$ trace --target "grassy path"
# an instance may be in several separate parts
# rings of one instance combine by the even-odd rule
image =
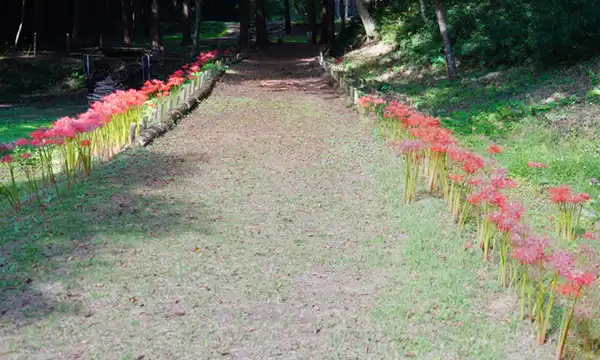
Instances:
[[[485,268],[475,250],[466,249],[438,200],[425,197],[409,207],[399,203],[402,176],[398,160],[373,137],[373,125],[342,105],[311,62],[312,49],[283,44],[233,67],[209,99],[175,129],[148,148],[124,153],[73,191],[73,196],[55,205],[44,219],[33,210],[25,216],[0,218],[0,358],[33,359],[548,359],[548,348],[534,348],[530,330],[520,329],[513,312],[514,300],[495,286],[494,271]]]

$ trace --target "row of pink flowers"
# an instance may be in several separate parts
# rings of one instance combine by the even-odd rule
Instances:
[[[569,330],[574,318],[581,326],[593,319],[593,311],[586,311],[583,305],[594,299],[591,288],[597,289],[600,259],[593,247],[582,243],[579,233],[581,209],[590,198],[586,193],[574,193],[565,185],[548,188],[549,200],[556,204],[556,233],[552,236],[540,235],[528,224],[525,207],[521,202],[509,198],[506,190],[517,187],[516,181],[508,177],[508,171],[500,166],[495,157],[503,152],[500,146],[491,143],[487,150],[489,158],[485,158],[468,149],[461,146],[450,130],[441,126],[440,120],[415,111],[406,105],[395,101],[387,102],[380,99],[367,96],[358,99],[358,105],[368,111],[374,111],[379,117],[381,130],[389,145],[404,158],[406,168],[404,190],[404,199],[408,202],[414,198],[415,182],[426,179],[429,191],[446,199],[451,213],[461,227],[467,222],[475,223],[477,230],[477,244],[482,250],[484,259],[499,262],[499,278],[503,286],[517,289],[521,297],[521,316],[525,316],[526,308],[530,319],[536,323],[538,344],[545,343],[556,292],[564,297],[562,303],[565,309],[557,347],[556,360],[562,359]],[[546,164],[530,161],[527,166],[538,169],[548,168]],[[584,239],[596,238],[595,233],[587,232]]]
[[[18,172],[25,174],[30,189],[35,195],[43,212],[44,205],[38,193],[53,184],[58,194],[55,172],[56,163],[60,163],[67,182],[67,187],[71,186],[78,173],[83,172],[86,176],[91,172],[92,158],[107,160],[122,149],[127,142],[130,126],[134,123],[139,124],[145,106],[153,106],[158,99],[178,91],[183,84],[198,77],[205,65],[214,60],[221,54],[218,50],[200,53],[191,63],[183,66],[168,77],[166,81],[156,79],[145,82],[141,88],[114,92],[91,104],[87,111],[75,117],[63,117],[57,120],[49,127],[42,127],[30,133],[28,138],[22,138],[10,143],[0,144],[0,165],[9,171],[5,181],[0,181],[0,196],[7,200],[17,213],[21,208],[21,187],[18,182],[20,178]],[[230,51],[226,50],[222,56],[230,56]]]

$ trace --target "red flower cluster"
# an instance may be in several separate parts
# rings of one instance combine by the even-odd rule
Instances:
[[[166,82],[156,79],[146,81],[141,89],[140,92],[148,97],[157,97],[159,98],[168,95],[173,88],[182,85],[186,80],[194,78],[201,70],[204,65],[213,60],[219,55],[219,50],[212,50],[214,51],[205,52],[198,55],[193,63],[186,64],[169,76]],[[225,56],[229,55],[229,51],[224,52]]]
[[[565,203],[580,204],[588,201],[592,198],[586,193],[572,194],[570,188],[566,185],[560,185],[560,186],[548,188],[548,192],[551,197],[551,200],[556,203]]]
[[[92,157],[100,157],[107,159],[122,149],[127,142],[131,124],[140,122],[143,106],[153,107],[154,103],[146,101],[152,97],[168,96],[175,88],[180,86],[189,79],[195,77],[204,65],[218,56],[218,50],[201,53],[191,64],[185,65],[170,75],[166,82],[155,80],[149,81],[139,90],[116,91],[91,104],[87,111],[75,117],[63,117],[58,119],[48,128],[42,127],[30,133],[28,138],[22,138],[7,144],[0,144],[0,163],[8,168],[11,174],[8,185],[0,183],[1,189],[11,189],[0,193],[18,213],[20,209],[19,187],[14,174],[15,169],[25,171],[31,188],[36,190],[36,197],[40,203],[40,208],[44,207],[37,192],[44,185],[56,185],[54,173],[55,163],[52,159],[57,152],[61,157],[61,163],[68,187],[73,182],[77,172],[82,171],[87,175],[91,172]],[[37,172],[41,172],[41,179],[46,183],[38,187]],[[20,162],[27,166],[15,167],[12,162]]]
[[[590,248],[584,251],[565,251],[551,243],[547,238],[537,235],[527,224],[524,218],[525,208],[521,202],[510,200],[503,190],[517,187],[516,181],[510,178],[506,169],[498,168],[493,156],[503,152],[498,145],[488,146],[487,151],[492,159],[488,161],[471,151],[460,146],[449,130],[442,127],[439,120],[415,111],[406,105],[392,100],[379,113],[383,135],[391,138],[390,147],[405,155],[406,169],[405,182],[405,201],[412,199],[412,195],[406,193],[407,187],[414,193],[416,178],[424,178],[430,181],[430,190],[445,196],[452,214],[457,219],[460,227],[466,216],[476,221],[478,242],[484,252],[484,258],[488,260],[488,251],[499,258],[500,268],[500,277],[503,286],[516,285],[521,289],[522,313],[525,307],[525,298],[529,299],[530,318],[536,321],[538,328],[538,342],[544,343],[548,321],[544,318],[550,311],[540,309],[545,306],[552,306],[551,300],[544,303],[549,289],[554,288],[565,295],[577,298],[583,293],[583,289],[595,282],[598,276],[600,260],[589,260],[598,257],[596,252]],[[559,236],[569,239],[577,237],[576,231],[583,204],[591,199],[587,193],[574,194],[567,185],[548,188],[551,199],[561,209],[557,222],[557,229],[562,229]],[[358,105],[369,109],[375,106],[376,99],[371,96],[358,99]],[[526,165],[531,168],[547,168],[546,163],[530,162]],[[585,233],[584,238],[594,240],[599,237],[594,233]],[[532,298],[542,302],[532,305]],[[564,334],[569,330],[567,326],[561,330]]]

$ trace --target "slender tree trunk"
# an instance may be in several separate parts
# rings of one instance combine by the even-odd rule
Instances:
[[[151,34],[152,22],[152,0],[139,0],[141,1],[142,9],[142,15],[143,33],[144,37],[150,38]]]
[[[71,48],[78,48],[79,46],[80,34],[81,0],[73,0],[73,19],[71,39]]]
[[[267,45],[269,41],[268,36],[266,20],[266,3],[265,5],[266,0],[256,0],[256,26],[257,40],[257,44],[262,46]]]
[[[140,37],[144,36],[143,35],[144,24],[143,20],[141,0],[132,0],[133,26],[135,36]]]
[[[196,9],[195,16],[194,33],[193,40],[194,46],[196,49],[199,45],[200,35],[200,28],[202,21],[202,13],[203,1],[201,0],[196,0],[196,6],[195,4]]]
[[[423,21],[423,22],[427,22],[426,11],[426,9],[425,0],[420,0],[420,14]]]
[[[321,28],[321,36],[320,43],[323,44],[327,44],[327,43],[329,39],[329,33],[328,8],[329,0],[321,0],[321,5],[322,9],[321,14],[321,22],[320,20]]]
[[[181,15],[182,37],[182,44],[186,45],[191,43],[190,23],[189,8],[189,0],[181,0],[182,7],[181,5],[182,10]]]
[[[312,36],[311,43],[316,45],[317,41],[317,33],[316,12],[316,1],[314,0],[308,0],[308,19],[310,30],[311,28]]]
[[[345,6],[344,13],[344,18],[347,19],[349,18],[349,2],[353,0],[344,0],[344,8]]]
[[[378,37],[378,32],[377,34],[375,23],[369,12],[367,6],[369,1],[365,0],[356,0],[356,7],[359,15],[363,24],[368,39],[373,39]]]
[[[179,17],[179,1],[177,0],[172,0],[173,18],[174,19],[178,19]]]
[[[157,0],[151,0],[151,26],[150,33],[151,43],[152,49],[162,49],[162,43],[160,31],[160,22],[159,1]]]
[[[341,31],[340,33],[344,32],[345,27],[346,23],[347,9],[347,1],[349,0],[339,0],[339,10],[341,27]]]
[[[34,3],[34,32],[38,33],[38,37],[42,29],[43,9],[43,1],[41,0],[35,0]]]
[[[335,35],[336,31],[335,26],[335,17],[336,11],[335,0],[329,0],[328,13],[329,32],[329,36],[328,43],[331,45],[333,45],[335,41]]]
[[[285,19],[285,34],[290,35],[291,33],[291,10],[290,1],[292,0],[283,0],[284,2],[284,9],[285,15],[284,13]]]
[[[446,11],[444,5],[441,0],[434,0],[434,3],[437,20],[439,27],[440,33],[442,37],[444,45],[444,50],[447,67],[448,75],[451,80],[455,79],[457,77],[457,73],[452,49],[451,42],[448,32],[446,18]]]
[[[132,46],[132,32],[131,28],[132,28],[131,24],[132,12],[130,0],[121,0],[121,16],[123,28],[123,42],[125,46]]]
[[[249,39],[249,35],[250,15],[249,17],[250,9],[250,0],[240,0],[240,33],[239,44],[240,50],[247,50],[250,46]]]
[[[15,39],[15,47],[17,46],[20,39],[20,36],[23,28],[26,12],[26,0],[22,0],[21,5],[21,17],[20,22]]]

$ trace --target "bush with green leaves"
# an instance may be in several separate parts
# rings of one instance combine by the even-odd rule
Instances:
[[[600,34],[597,30],[600,23],[600,1],[566,0],[512,0],[496,1],[446,0],[448,26],[455,50],[455,55],[464,63],[489,66],[504,64],[529,63],[541,65],[565,61],[575,61],[598,54],[600,50],[595,44],[600,42]],[[426,0],[426,21],[424,22],[419,12],[419,2],[415,0],[403,0],[380,8],[378,12],[379,27],[384,38],[395,40],[405,57],[418,63],[437,61],[442,53],[442,44],[432,3]]]

